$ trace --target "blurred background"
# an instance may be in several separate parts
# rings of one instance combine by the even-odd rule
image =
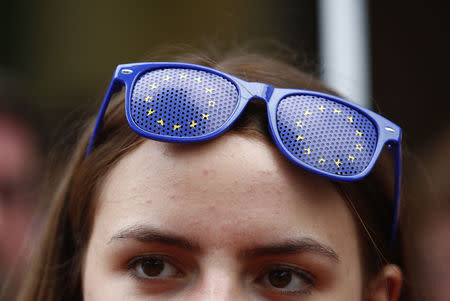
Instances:
[[[59,1],[1,0],[0,38],[0,283],[13,271],[12,281],[20,282],[21,271],[45,213],[45,204],[39,208],[37,195],[48,166],[49,154],[70,148],[70,140],[61,146],[62,136],[73,136],[71,124],[96,111],[117,64],[138,61],[164,45],[187,44],[201,48],[205,45],[240,45],[253,41],[276,40],[297,52],[299,61],[306,61],[313,71],[343,95],[368,107],[378,108],[383,115],[403,128],[405,140],[414,159],[408,164],[411,199],[408,215],[408,260],[415,263],[407,282],[413,289],[417,300],[450,300],[450,150],[450,107],[446,90],[449,68],[449,21],[447,10],[433,2],[412,1],[338,0],[247,0],[137,1],[97,0]]]

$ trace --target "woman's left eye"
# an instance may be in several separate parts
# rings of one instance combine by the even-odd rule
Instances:
[[[261,284],[265,287],[267,287],[273,290],[291,294],[302,293],[307,293],[313,288],[314,284],[314,280],[312,276],[308,273],[299,269],[288,267],[273,267],[272,269],[266,270],[260,279]]]
[[[132,260],[129,266],[129,270],[133,270],[134,276],[143,279],[157,279],[174,278],[180,276],[181,272],[174,265],[169,262],[166,258],[158,256],[143,256]]]

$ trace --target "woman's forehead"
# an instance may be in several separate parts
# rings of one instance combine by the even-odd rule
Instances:
[[[147,141],[121,160],[110,172],[101,190],[96,218],[110,224],[107,220],[114,221],[114,226],[109,227],[105,236],[112,236],[114,231],[135,225],[150,225],[188,237],[193,237],[208,244],[218,246],[228,242],[232,245],[261,241],[262,237],[269,242],[277,237],[289,239],[293,235],[312,238],[322,241],[345,240],[351,232],[356,239],[356,229],[350,212],[344,201],[333,185],[325,179],[310,174],[293,165],[282,157],[275,148],[269,146],[264,142],[238,135],[226,135],[212,142],[196,145],[174,145],[152,141]]]

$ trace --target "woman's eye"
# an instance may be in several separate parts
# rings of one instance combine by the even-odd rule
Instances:
[[[307,293],[313,286],[314,282],[313,277],[306,272],[301,270],[288,267],[277,267],[266,271],[262,277],[261,280],[263,286],[268,287],[273,290],[277,290],[284,293]]]
[[[181,272],[172,264],[168,260],[163,257],[155,256],[144,256],[146,257],[135,258],[130,264],[130,268],[138,278],[147,279],[155,279],[174,278],[180,276]]]

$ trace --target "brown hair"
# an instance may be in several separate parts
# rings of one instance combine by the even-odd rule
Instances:
[[[90,119],[87,123],[53,197],[48,220],[42,240],[39,253],[23,289],[19,300],[82,300],[81,281],[81,268],[82,260],[90,235],[95,207],[94,201],[101,183],[111,168],[125,155],[145,140],[130,129],[125,118],[123,93],[113,98],[104,119],[93,150],[85,161],[84,155],[89,137],[92,132],[94,119]],[[385,184],[391,180],[385,171],[385,160],[383,157],[371,175],[361,182],[349,184],[336,184],[364,225],[361,230],[364,254],[369,258],[368,262],[379,262],[378,250],[374,250],[374,245],[388,256],[393,255],[388,252],[387,244],[391,219],[390,191]],[[244,52],[240,51],[216,57],[202,53],[176,56],[170,60],[199,64],[218,69],[234,75],[248,81],[264,82],[273,86],[306,89],[331,93],[333,92],[312,76],[299,70],[277,58]],[[236,132],[269,138],[264,103],[251,102],[231,130]],[[370,264],[368,268],[369,273],[378,269],[378,264]]]

